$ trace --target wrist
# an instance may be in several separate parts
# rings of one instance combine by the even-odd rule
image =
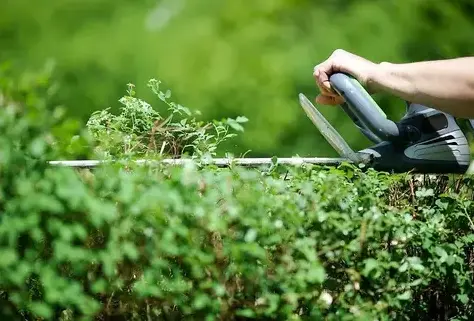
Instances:
[[[387,62],[381,62],[379,63],[374,63],[373,66],[368,73],[367,78],[367,86],[372,92],[376,92],[381,91],[386,89],[384,84],[391,75],[393,71],[394,64]]]

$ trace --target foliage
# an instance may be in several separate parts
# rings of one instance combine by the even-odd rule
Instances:
[[[314,166],[286,168],[277,164],[259,169],[218,168],[190,163],[185,167],[136,165],[132,163],[103,165],[92,172],[48,165],[45,161],[90,152],[83,147],[87,142],[92,150],[101,144],[84,132],[65,125],[44,96],[44,86],[35,80],[26,87],[2,78],[0,120],[2,146],[0,196],[1,219],[0,228],[0,314],[9,320],[93,320],[117,319],[128,320],[243,320],[250,319],[285,320],[409,320],[472,320],[474,293],[472,285],[474,229],[473,179],[466,177],[418,177],[377,172],[343,164],[337,168]],[[128,131],[133,124],[150,124],[150,112],[143,113],[130,124],[112,117]],[[149,106],[128,94],[124,112],[133,111],[133,106]],[[143,142],[138,134],[135,143]]]
[[[87,120],[91,113],[106,106],[115,106],[116,99],[121,96],[125,81],[140,85],[157,75],[166,80],[174,95],[182,104],[199,108],[208,120],[245,115],[249,118],[245,134],[223,143],[221,153],[230,152],[236,155],[251,150],[249,155],[260,157],[299,155],[304,156],[338,156],[307,118],[297,102],[299,91],[311,98],[318,94],[312,76],[313,67],[337,48],[343,48],[377,61],[407,62],[417,60],[447,58],[471,54],[474,50],[473,0],[318,0],[272,0],[234,1],[146,0],[137,1],[111,0],[49,0],[45,2],[17,0],[2,2],[0,13],[0,59],[14,61],[20,72],[26,67],[36,67],[51,58],[57,64],[56,74],[62,85],[57,97],[68,106],[67,114]],[[322,111],[354,148],[364,148],[370,144],[340,109],[321,107]],[[395,98],[381,95],[375,97],[390,117],[398,119],[404,113],[404,103]],[[150,101],[154,94],[143,92],[141,96]]]
[[[235,119],[228,118],[224,120],[205,123],[197,120],[192,116],[199,115],[200,111],[191,112],[188,108],[168,100],[172,97],[170,89],[163,93],[160,87],[161,81],[153,79],[147,84],[156,96],[167,105],[168,109],[171,113],[166,119],[151,105],[145,101],[135,97],[134,84],[129,84],[127,91],[128,95],[119,99],[123,106],[119,115],[112,115],[107,108],[93,113],[87,122],[87,126],[92,135],[98,142],[98,154],[104,157],[116,157],[159,155],[171,155],[180,157],[191,154],[195,157],[202,158],[208,156],[215,156],[218,145],[230,138],[235,137],[236,133],[229,133],[230,128],[239,131],[245,130],[241,124],[247,121],[246,117],[240,116]]]

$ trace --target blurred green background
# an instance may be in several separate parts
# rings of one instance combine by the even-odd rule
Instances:
[[[138,95],[160,108],[158,100],[152,97],[145,83],[151,78],[159,79],[173,94],[173,100],[185,106],[202,111],[204,119],[245,116],[249,119],[245,132],[225,146],[226,150],[238,155],[250,150],[249,156],[338,156],[324,140],[299,106],[297,96],[300,91],[312,99],[318,93],[312,77],[313,66],[327,57],[337,48],[342,48],[376,61],[402,62],[453,57],[472,54],[474,50],[474,2],[470,0],[231,0],[158,0],[50,0],[46,1],[2,0],[0,15],[0,60],[12,62],[18,72],[52,63],[60,86],[60,101],[67,106],[70,117],[78,117],[85,123],[92,111],[109,107],[116,111],[119,106],[118,100],[125,92],[127,82],[136,84]],[[353,148],[364,148],[369,142],[356,129],[340,109],[321,105],[321,110]],[[376,99],[391,118],[399,118],[404,112],[404,103],[396,98],[377,95]]]

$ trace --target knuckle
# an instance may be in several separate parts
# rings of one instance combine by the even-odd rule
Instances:
[[[334,50],[333,55],[332,53],[333,57],[338,57],[346,53],[347,52],[343,49],[337,48],[339,49]]]

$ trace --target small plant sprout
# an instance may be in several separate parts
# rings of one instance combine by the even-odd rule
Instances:
[[[188,108],[176,103],[171,100],[171,90],[162,91],[161,86],[162,82],[152,78],[148,83],[148,87],[166,107],[166,117],[149,103],[135,96],[135,85],[127,84],[127,94],[119,100],[122,106],[118,115],[111,114],[108,109],[97,111],[92,114],[87,123],[87,127],[97,142],[96,152],[104,157],[118,158],[123,157],[151,157],[155,156],[166,157],[190,157],[196,159],[202,159],[206,157],[214,157],[220,144],[236,136],[236,132],[244,132],[243,124],[249,120],[243,116],[207,122],[201,121],[195,117],[202,114],[199,110],[193,111]]]

